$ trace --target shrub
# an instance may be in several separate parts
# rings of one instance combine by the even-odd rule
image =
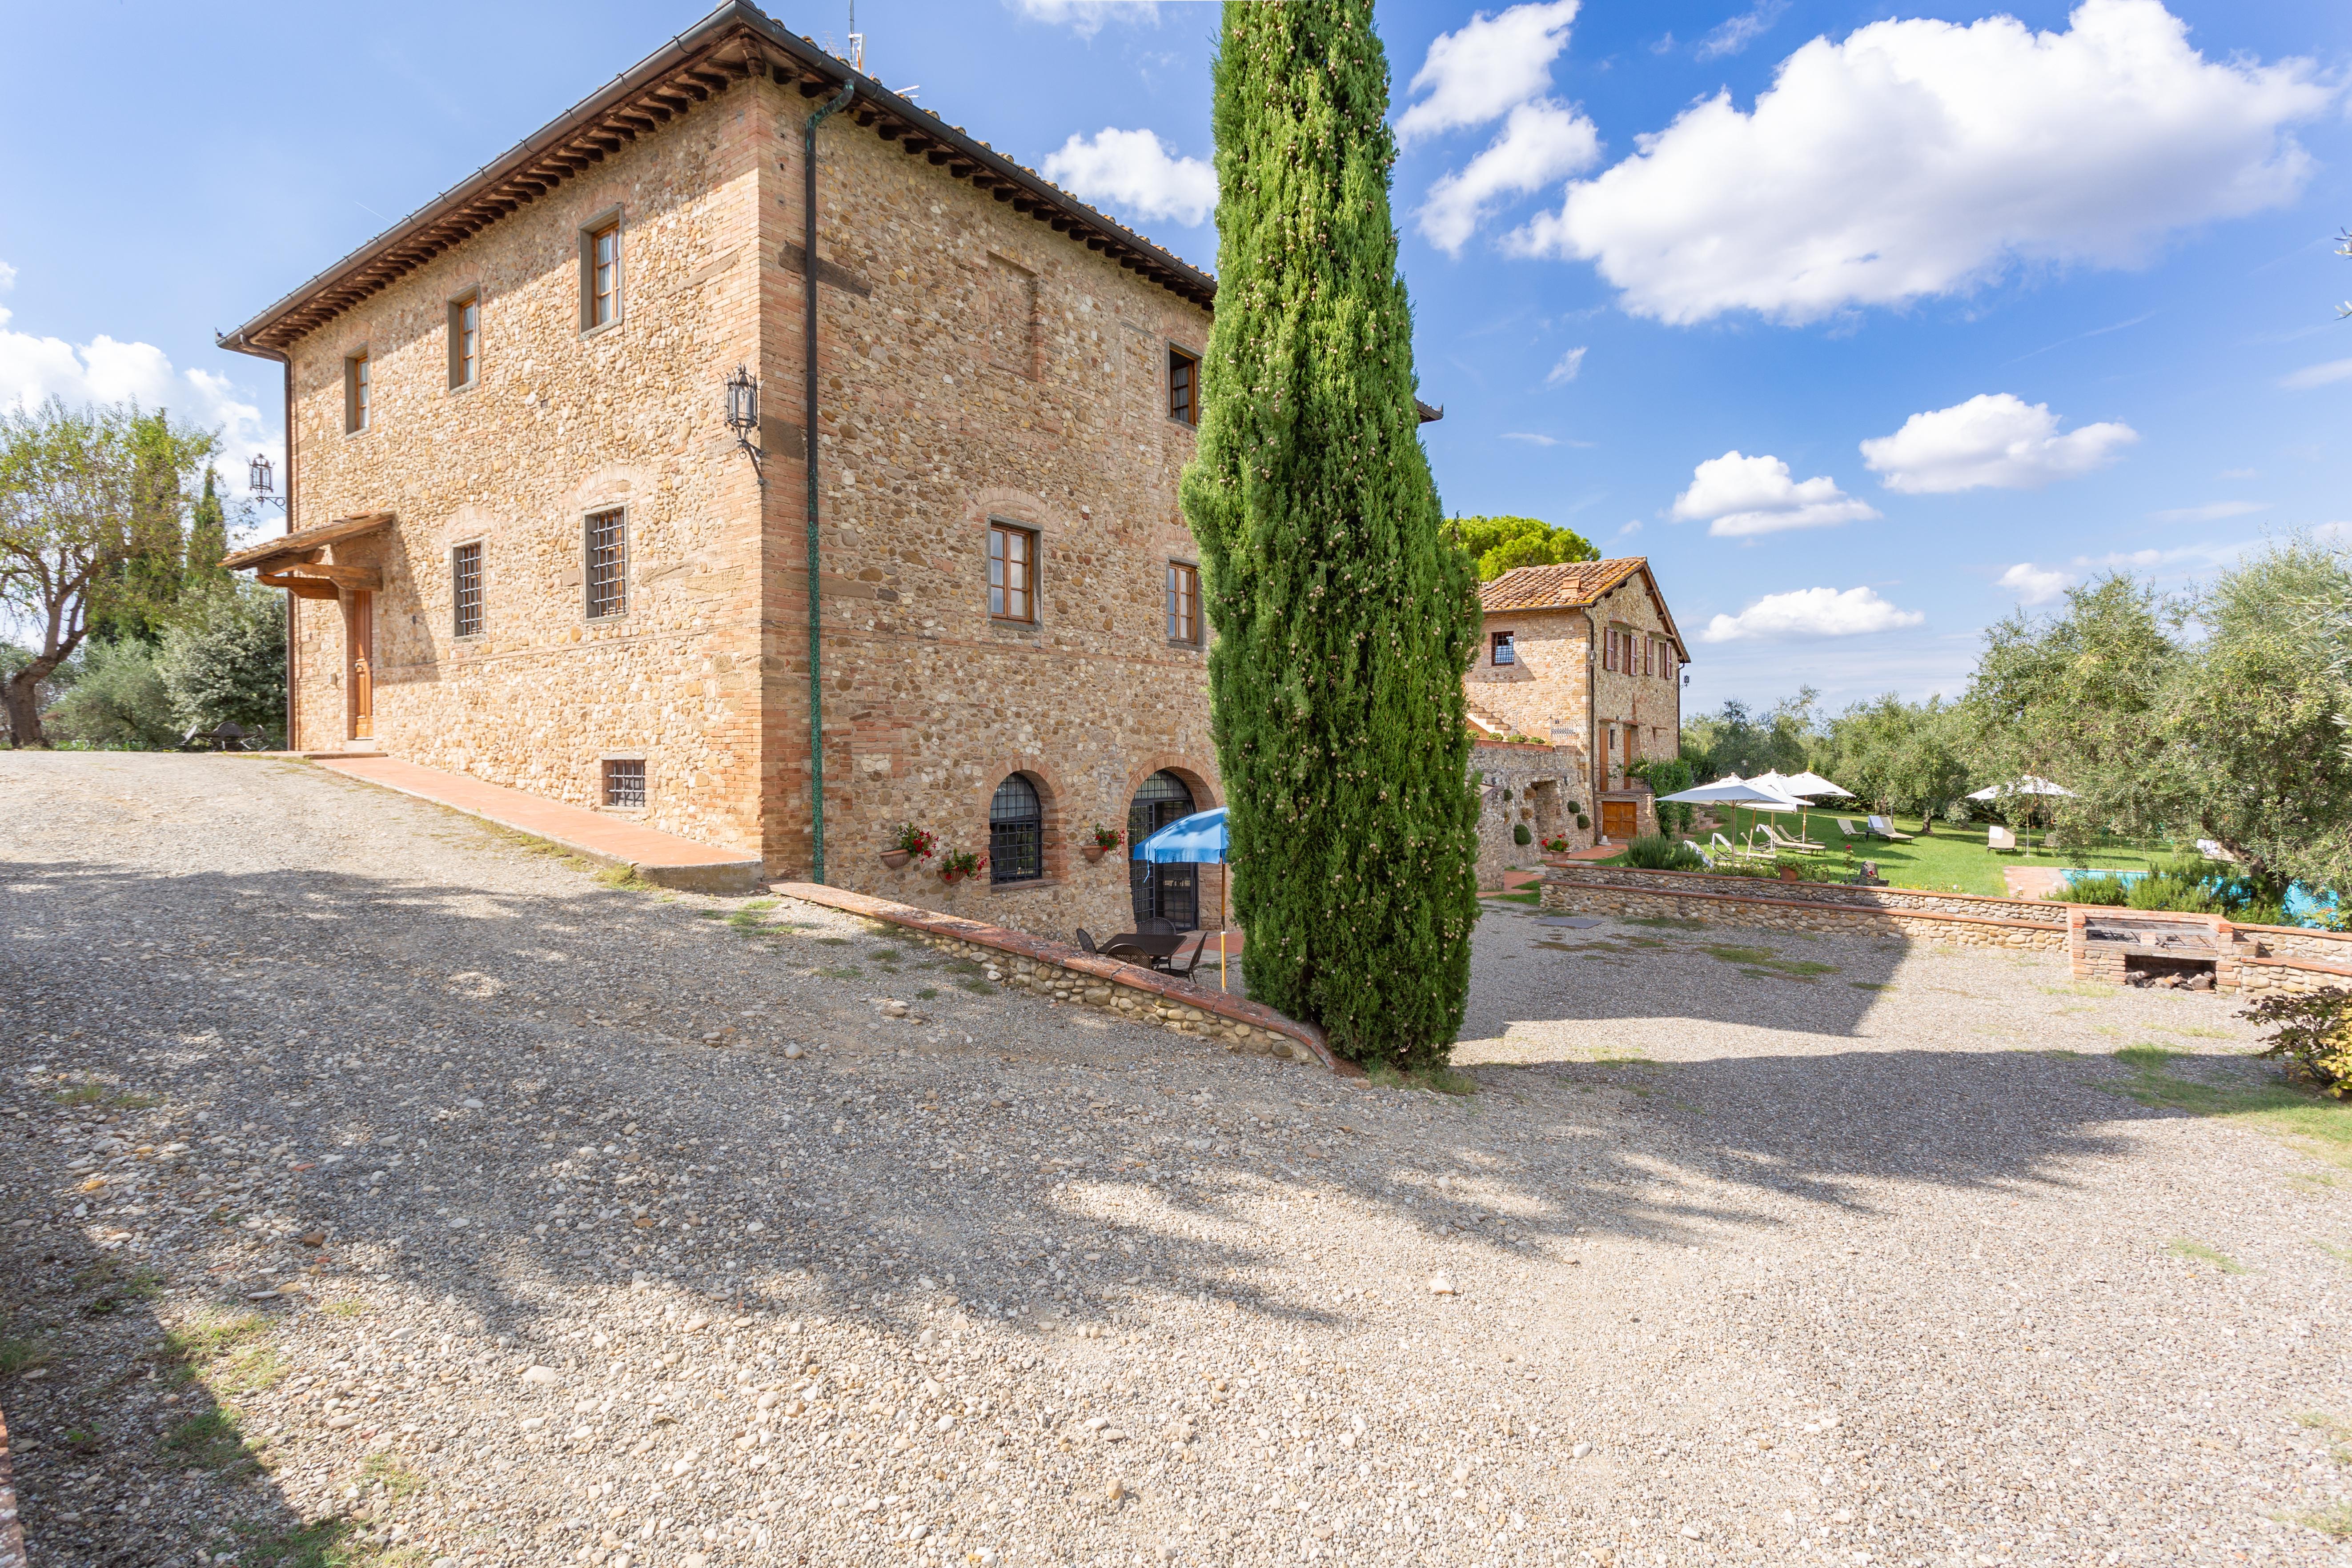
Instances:
[[[1529,845],[1532,841],[1531,832],[1525,823],[1515,824],[1513,829],[1513,840],[1515,844],[1522,847]]]
[[[165,630],[157,668],[179,728],[209,730],[232,721],[248,732],[276,733],[285,725],[285,596],[273,590],[239,584],[183,598],[177,619]]]
[[[1637,837],[1629,843],[1624,853],[1624,864],[1634,868],[1651,869],[1700,870],[1704,868],[1704,860],[1686,844],[1658,834]]]
[[[1581,812],[1578,812],[1575,818],[1577,827],[1580,830],[1589,830],[1591,826],[1590,817]]]
[[[2284,1059],[2290,1075],[2315,1086],[2333,1098],[2352,1095],[2352,988],[2333,987],[2306,994],[2265,996],[2240,1015],[2271,1029],[2264,1056]]]
[[[181,738],[154,650],[134,637],[117,640],[88,643],[77,662],[80,668],[54,709],[58,738],[69,744],[103,749],[169,749]]]
[[[2118,877],[2110,874],[2074,879],[2046,895],[2049,900],[2105,906],[2126,907],[2130,901],[2130,885]]]

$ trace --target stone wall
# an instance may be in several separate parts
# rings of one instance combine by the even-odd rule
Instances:
[[[1696,920],[1723,926],[1815,932],[1864,937],[1904,936],[1954,945],[2063,952],[2068,947],[2065,927],[2059,923],[1783,900],[1755,893],[1714,893],[1698,889],[1654,889],[1579,880],[1556,880],[1548,876],[1542,889],[1542,908],[1551,911]]]
[[[1577,848],[1591,845],[1598,826],[1579,829],[1574,808],[1581,807],[1591,821],[1591,804],[1578,752],[1572,747],[1480,741],[1473,745],[1470,765],[1472,780],[1480,792],[1478,885],[1485,889],[1503,887],[1505,870],[1538,867],[1541,862],[1540,842],[1556,834],[1564,834]],[[1517,845],[1512,829],[1521,825],[1528,829],[1530,843]]]
[[[1866,888],[1844,884],[1790,882],[1696,872],[1661,871],[1572,862],[1549,865],[1546,880],[1675,892],[1696,891],[1738,898],[1762,898],[1782,903],[1826,904],[1873,910],[1950,913],[1998,920],[2016,920],[2063,928],[2066,904],[1896,888]]]
[[[990,982],[1013,986],[1057,1001],[1103,1009],[1134,1021],[1219,1041],[1230,1051],[1319,1064],[1342,1076],[1361,1077],[1361,1069],[1333,1056],[1318,1027],[1287,1017],[1248,999],[1011,930],[860,894],[803,883],[776,883],[772,891],[905,930],[928,945],[982,965]]]

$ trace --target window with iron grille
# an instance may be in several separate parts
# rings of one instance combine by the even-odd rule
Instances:
[[[1198,401],[1199,358],[1171,346],[1169,353],[1168,385],[1169,389],[1169,415],[1171,419],[1189,425],[1197,425],[1199,416]]]
[[[1034,784],[1021,773],[1008,775],[994,793],[990,808],[989,868],[992,884],[1039,879],[1044,874],[1042,849],[1043,823],[1042,804]]]
[[[1509,631],[1498,631],[1491,634],[1492,644],[1491,663],[1497,667],[1516,665],[1514,633]]]
[[[481,570],[481,543],[477,542],[457,546],[452,552],[453,629],[455,637],[465,637],[479,635],[483,628],[483,612]]]
[[[475,290],[449,302],[447,329],[449,386],[454,390],[472,385],[477,376],[479,342],[479,293]]]
[[[1029,530],[1005,524],[991,523],[989,538],[989,591],[991,616],[998,619],[1028,622],[1035,620],[1035,579],[1036,533]]]
[[[1195,646],[1202,640],[1197,567],[1188,563],[1170,563],[1168,569],[1167,592],[1167,636],[1171,642]]]
[[[586,616],[591,619],[608,618],[626,614],[625,565],[626,562],[625,509],[616,509],[590,515],[585,521],[585,560]]]
[[[646,803],[646,763],[641,759],[605,759],[603,763],[604,803],[607,807],[626,808],[643,808]]]

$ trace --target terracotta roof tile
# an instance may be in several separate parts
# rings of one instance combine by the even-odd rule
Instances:
[[[1482,606],[1487,614],[1516,610],[1582,607],[1593,604],[1598,598],[1646,567],[1646,558],[1633,557],[1601,561],[1516,568],[1481,585]]]

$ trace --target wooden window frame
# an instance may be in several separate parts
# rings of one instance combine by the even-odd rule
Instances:
[[[344,434],[348,436],[364,434],[370,427],[373,395],[371,353],[363,347],[343,357],[344,395]]]
[[[987,559],[988,611],[992,623],[1031,626],[1040,624],[1039,595],[1041,573],[1042,536],[1037,529],[1014,521],[992,518],[988,521]],[[1009,542],[1017,535],[1025,543],[1025,580],[1022,587],[1015,589],[1010,580],[1014,563]],[[1013,607],[1016,595],[1025,601],[1025,614],[1014,614]],[[1000,555],[999,539],[1008,541],[1007,547]]]
[[[1167,395],[1167,416],[1170,421],[1196,429],[1200,421],[1202,355],[1171,341],[1167,345],[1165,390]],[[1187,369],[1185,401],[1181,410],[1177,403],[1177,369],[1180,363]]]
[[[478,287],[461,292],[447,301],[447,334],[448,387],[453,392],[468,390],[478,384],[480,372],[481,323],[481,291]],[[468,311],[472,312],[471,353],[467,353],[466,342],[469,330],[465,320]]]
[[[1203,616],[1201,602],[1198,563],[1172,559],[1167,563],[1165,605],[1169,643],[1178,647],[1199,647],[1203,642]]]
[[[1491,668],[1517,667],[1515,631],[1502,630],[1490,633],[1489,658]]]
[[[487,607],[484,580],[484,554],[482,540],[470,540],[452,545],[449,554],[453,637],[462,640],[478,638],[485,635]],[[467,598],[467,582],[463,562],[467,552],[471,552],[471,605]],[[467,610],[471,609],[471,626],[467,626]]]
[[[583,336],[616,328],[625,318],[625,258],[624,212],[616,205],[591,219],[580,231],[581,281],[580,306],[580,331]],[[600,297],[597,289],[597,242],[608,234],[613,239],[610,317],[599,321],[596,312]]]
[[[601,508],[583,514],[583,618],[593,623],[625,618],[629,612],[628,574],[631,521],[627,506]],[[597,608],[596,536],[599,519],[616,519],[617,557],[612,580],[614,589],[611,607],[600,612]]]

